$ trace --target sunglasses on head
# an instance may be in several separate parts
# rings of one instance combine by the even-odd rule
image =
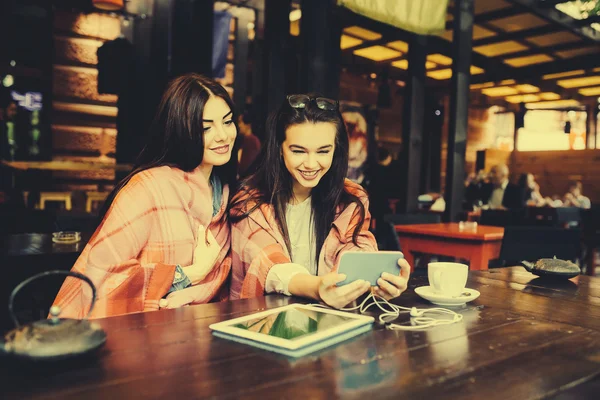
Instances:
[[[317,107],[322,110],[329,111],[334,111],[338,109],[338,101],[323,97],[311,97],[307,95],[303,94],[293,94],[287,96],[288,103],[292,108],[299,109],[305,109],[309,105],[311,101],[314,101]]]

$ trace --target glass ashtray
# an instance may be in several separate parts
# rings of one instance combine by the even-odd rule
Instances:
[[[460,221],[459,224],[459,230],[462,231],[476,231],[478,226],[477,222],[473,221]]]
[[[81,239],[81,232],[75,231],[63,231],[59,232],[54,232],[52,235],[52,242],[60,244],[73,244],[79,242]]]

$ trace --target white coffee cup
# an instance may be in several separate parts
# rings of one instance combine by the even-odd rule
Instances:
[[[459,297],[465,288],[468,276],[468,266],[464,264],[449,262],[434,262],[428,264],[428,278],[430,285],[436,293],[446,296],[453,297]]]

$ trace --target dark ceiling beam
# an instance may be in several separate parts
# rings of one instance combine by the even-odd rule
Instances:
[[[562,29],[554,25],[547,25],[543,26],[514,32],[498,34],[498,35],[480,39],[473,41],[473,47],[485,45],[498,43],[506,41],[523,39],[529,37],[547,34],[556,32]]]
[[[519,5],[528,8],[530,12],[552,23],[557,24],[562,27],[569,30],[583,38],[593,43],[600,43],[600,32],[597,31],[589,26],[578,26],[576,22],[577,20],[561,12],[554,8],[540,7],[538,0],[506,0],[512,4]]]
[[[406,71],[393,67],[390,65],[382,63],[381,64],[349,53],[342,53],[341,59],[342,67],[347,69],[355,73],[368,75],[372,73],[381,74],[384,69],[388,69],[390,79],[402,80],[406,79]]]
[[[490,81],[498,82],[507,79],[514,79],[519,83],[528,83],[539,87],[542,92],[554,92],[564,96],[579,100],[583,98],[576,90],[571,90],[563,88],[552,81],[546,81],[541,79],[541,74],[531,74],[525,79],[518,79],[520,68],[511,67],[500,60],[486,57],[476,52],[472,52],[472,64],[485,70],[485,74],[475,75],[471,77],[471,83],[480,83]],[[430,46],[437,49],[443,54],[447,54],[447,46],[435,40],[430,40]],[[444,39],[436,38],[442,41]]]
[[[575,22],[574,23],[579,26],[583,26],[592,24],[593,23],[600,23],[600,15],[592,15],[594,16],[590,16],[584,19],[579,20],[575,20]]]
[[[554,52],[584,48],[590,47],[589,43],[582,41],[578,42],[572,43],[564,43],[556,45],[551,46],[537,47],[533,47],[527,50],[490,57],[496,59],[507,59],[527,56],[539,54],[546,54],[551,56],[556,59]]]
[[[471,57],[472,64],[485,70],[485,74],[475,75],[471,77],[471,83],[479,83],[491,81],[497,82],[507,79],[514,79],[518,81],[529,83],[538,87],[545,92],[553,92],[576,99],[583,98],[574,90],[567,90],[559,86],[555,82],[541,80],[541,74],[531,74],[526,77],[526,82],[518,79],[520,72],[523,68],[513,68],[499,60],[486,57],[476,52],[472,52]],[[377,32],[390,41],[401,40],[408,42],[410,33],[395,27],[368,18],[351,12],[346,12],[342,14],[345,26],[357,25],[369,30]],[[436,36],[430,36],[428,42],[429,54],[439,53],[452,58],[451,45],[445,40]],[[375,63],[371,61],[371,65],[375,66]],[[372,71],[378,73],[380,71]]]
[[[534,54],[544,54],[550,57],[554,58],[554,54],[549,50],[545,47],[535,46],[531,50],[531,44],[523,40],[525,38],[522,36],[513,40],[518,43],[530,49],[520,52],[527,55]],[[482,23],[481,26],[491,31],[496,33],[498,35],[502,35],[506,33],[503,30],[495,26],[488,23]],[[511,53],[510,57],[517,57],[512,55]],[[507,58],[507,56],[502,58]]]
[[[514,6],[488,12],[476,15],[474,19],[474,24],[483,23],[516,15],[521,14],[525,11],[518,6]],[[450,30],[453,29],[454,21],[446,21],[446,30]]]
[[[554,61],[520,68],[514,68],[512,72],[503,71],[495,76],[500,80],[505,79],[525,80],[538,79],[544,75],[570,71],[580,69],[587,70],[599,66],[598,58],[598,54],[589,54],[583,56],[575,57],[558,61]],[[484,79],[479,79],[475,78],[471,80],[475,83],[481,83],[487,81]]]
[[[391,41],[384,37],[380,39],[369,41],[366,40],[355,36],[351,36],[353,37],[363,41],[363,43],[359,45],[348,48],[342,50],[342,52],[352,52],[356,50],[362,49],[378,45],[384,46]],[[342,34],[346,35],[348,34],[344,33]],[[390,46],[390,49],[394,50],[396,49],[392,49]],[[350,36],[352,35],[347,35]]]

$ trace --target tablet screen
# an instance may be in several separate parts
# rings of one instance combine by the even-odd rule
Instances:
[[[298,308],[292,308],[268,315],[264,317],[249,320],[233,325],[234,327],[279,338],[293,340],[306,337],[316,333],[321,332],[330,328],[339,326],[354,319],[329,313]]]

